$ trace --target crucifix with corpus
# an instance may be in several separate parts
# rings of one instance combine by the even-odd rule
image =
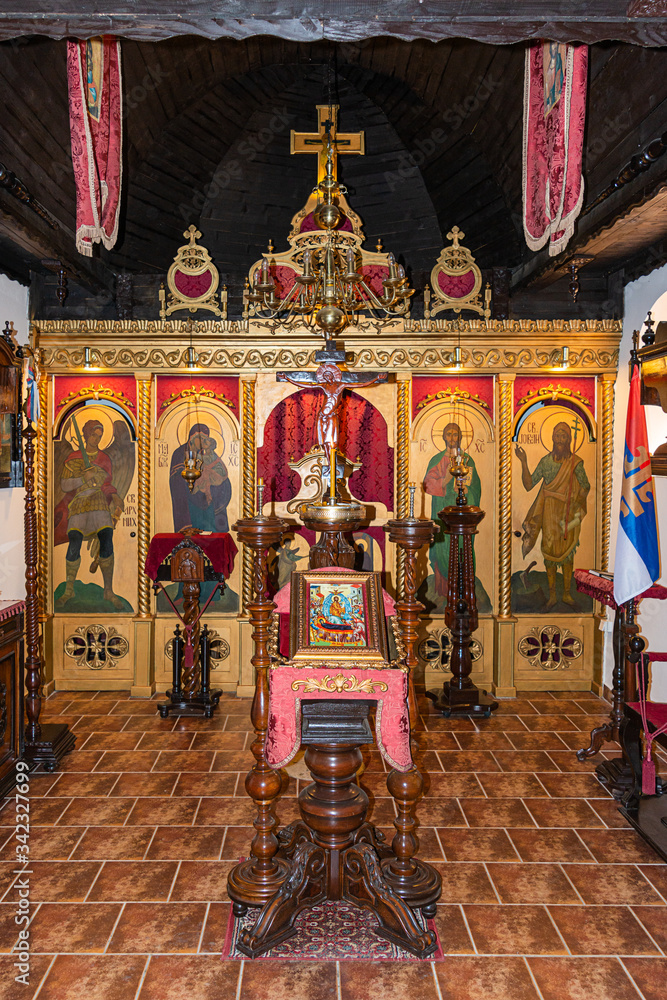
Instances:
[[[325,177],[329,144],[327,139],[330,138],[333,149],[333,177],[337,181],[337,158],[338,154],[365,155],[365,135],[363,131],[355,133],[339,133],[337,129],[339,105],[320,105],[316,106],[318,116],[318,131],[314,133],[298,132],[291,129],[290,138],[290,153],[295,154],[318,154],[318,185]]]

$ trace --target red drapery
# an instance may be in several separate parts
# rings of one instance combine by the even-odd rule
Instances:
[[[549,242],[549,254],[554,257],[564,249],[574,232],[574,225],[583,204],[584,183],[581,171],[585,123],[588,50],[586,46],[539,41],[526,49],[524,96],[523,200],[525,238],[529,248],[536,251]]]
[[[289,468],[288,463],[299,459],[316,444],[316,419],[324,394],[318,389],[303,389],[286,398],[273,409],[265,425],[263,446],[258,450],[258,475],[262,477],[269,488],[268,493],[277,502],[287,502],[298,493],[301,481],[298,473]],[[340,450],[352,461],[361,460],[361,468],[349,478],[349,487],[352,494],[362,501],[378,501],[393,511],[394,451],[388,444],[386,420],[375,407],[361,396],[346,389],[342,396],[339,440]]]
[[[67,65],[72,159],[76,188],[77,215],[76,230],[76,247],[81,254],[91,257],[93,244],[101,241],[107,249],[112,249],[116,242],[119,219],[122,171],[122,103],[120,42],[111,35],[80,41],[68,41],[67,46]]]

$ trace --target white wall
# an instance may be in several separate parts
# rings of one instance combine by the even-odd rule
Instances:
[[[24,490],[18,488],[9,490],[0,490],[0,600],[23,599],[25,595],[25,570],[23,537]],[[17,334],[16,340],[23,345],[28,343],[28,288],[0,274],[0,329],[4,329],[6,320],[11,321]]]
[[[626,286],[622,342],[620,346],[619,375],[616,383],[614,417],[614,450],[610,569],[613,570],[616,539],[619,517],[625,430],[629,386],[628,377],[628,364],[632,343],[632,331],[638,329],[641,333],[648,310],[652,310],[653,317],[656,323],[667,319],[667,265]],[[647,640],[648,648],[658,651],[667,651],[667,602],[646,600],[641,603],[639,622],[643,637]],[[661,554],[662,585],[667,585],[667,477],[656,477],[654,481]],[[667,414],[658,406],[647,406],[645,410],[647,419],[649,446],[651,452],[667,438]],[[667,701],[667,664],[658,664],[654,670],[650,697],[657,701]],[[604,663],[604,683],[610,687],[613,664],[611,636],[608,632],[606,637]]]

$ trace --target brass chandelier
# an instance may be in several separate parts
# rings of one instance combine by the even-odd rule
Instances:
[[[383,291],[381,295],[375,293],[363,272],[360,251],[345,232],[337,231],[345,217],[338,204],[341,193],[346,194],[346,188],[339,184],[334,174],[334,150],[329,126],[326,133],[327,157],[325,176],[313,190],[317,195],[317,206],[313,214],[314,223],[326,234],[320,246],[305,248],[296,260],[302,271],[294,273],[294,283],[282,298],[278,294],[267,256],[255,270],[251,286],[247,293],[247,301],[255,307],[255,315],[277,320],[288,327],[300,322],[317,328],[327,341],[331,340],[351,323],[356,314],[368,313],[377,321],[384,322],[407,314],[413,290],[408,286],[404,268],[397,263],[393,254],[386,254],[387,275],[382,280]]]

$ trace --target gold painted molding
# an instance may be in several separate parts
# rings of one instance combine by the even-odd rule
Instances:
[[[142,378],[137,380],[138,420],[138,476],[137,541],[138,579],[138,617],[147,618],[151,615],[150,581],[145,572],[145,566],[150,538],[151,482],[151,409],[152,383],[151,379]]]
[[[600,560],[600,565],[603,571],[608,571],[611,529],[612,486],[613,468],[613,431],[615,376],[606,375],[601,378],[601,399],[602,417],[601,423],[602,469],[602,480],[601,484],[602,502],[601,516],[602,520],[602,534]]]
[[[410,454],[410,426],[411,379],[405,375],[400,375],[397,381],[397,422],[396,445],[396,461],[397,465],[395,509],[397,518],[407,518],[409,508],[408,493]],[[397,545],[396,576],[396,593],[398,598],[402,599],[404,595],[405,557],[405,551]]]
[[[37,426],[35,483],[38,537],[38,599],[40,615],[43,621],[47,614],[49,570],[50,560],[48,522],[49,444],[49,377],[41,373],[38,384],[40,416]]]
[[[243,518],[253,517],[255,513],[256,481],[256,460],[255,375],[241,378],[242,432],[242,479],[243,485],[242,502]],[[253,595],[253,570],[254,562],[252,549],[244,544],[243,549],[242,580],[242,605],[241,612],[245,613]]]
[[[511,532],[512,470],[511,452],[512,434],[512,409],[514,376],[500,376],[498,387],[498,402],[499,448],[497,481],[499,485],[498,494],[498,618],[508,618],[512,617],[511,604],[511,558],[512,536]]]

